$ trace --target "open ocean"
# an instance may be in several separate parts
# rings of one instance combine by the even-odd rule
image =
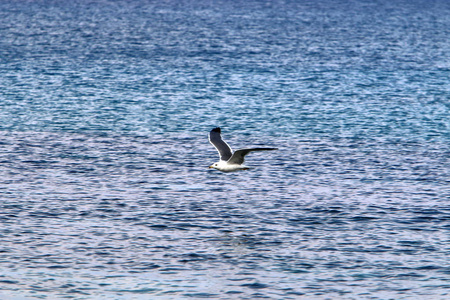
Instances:
[[[0,300],[42,299],[294,299],[450,299],[450,1],[440,0],[201,1],[91,0],[0,0]],[[206,167],[218,160],[217,152],[208,141],[208,131],[220,125],[224,139],[235,149],[246,147],[279,147],[278,151],[250,154],[245,162],[252,170],[226,174]]]

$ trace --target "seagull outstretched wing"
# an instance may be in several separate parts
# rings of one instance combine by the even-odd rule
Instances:
[[[263,151],[278,150],[278,148],[250,148],[248,149],[240,149],[235,151],[231,157],[227,162],[230,164],[239,164],[239,165],[244,163],[244,157],[249,153],[253,151]]]
[[[209,134],[209,140],[212,145],[216,148],[219,153],[220,157],[220,160],[224,161],[228,161],[232,156],[232,151],[230,147],[227,143],[222,140],[221,135],[221,131],[220,126],[216,128],[212,129]]]

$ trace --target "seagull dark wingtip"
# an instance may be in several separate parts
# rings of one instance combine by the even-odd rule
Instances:
[[[220,127],[217,127],[213,129],[212,128],[211,132],[216,132],[220,134],[221,132],[221,131]]]

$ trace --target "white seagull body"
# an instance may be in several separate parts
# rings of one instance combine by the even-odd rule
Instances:
[[[219,153],[220,157],[220,161],[209,166],[209,168],[213,168],[219,170],[223,172],[230,172],[242,170],[247,170],[250,168],[243,165],[244,161],[244,157],[249,153],[253,151],[259,151],[278,150],[278,148],[255,148],[241,149],[237,150],[233,153],[231,148],[226,142],[222,140],[221,135],[221,129],[218,127],[210,131],[209,136],[209,140],[212,145],[216,148]]]

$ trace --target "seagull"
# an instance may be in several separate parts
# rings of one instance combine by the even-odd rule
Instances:
[[[222,140],[221,135],[221,131],[220,126],[211,130],[209,134],[209,140],[212,145],[216,148],[219,153],[220,161],[209,166],[209,168],[213,168],[223,172],[230,172],[242,170],[247,170],[250,168],[243,165],[244,161],[244,157],[249,153],[253,151],[259,151],[278,150],[278,148],[253,148],[241,149],[237,150],[233,153],[231,148],[226,142]]]

